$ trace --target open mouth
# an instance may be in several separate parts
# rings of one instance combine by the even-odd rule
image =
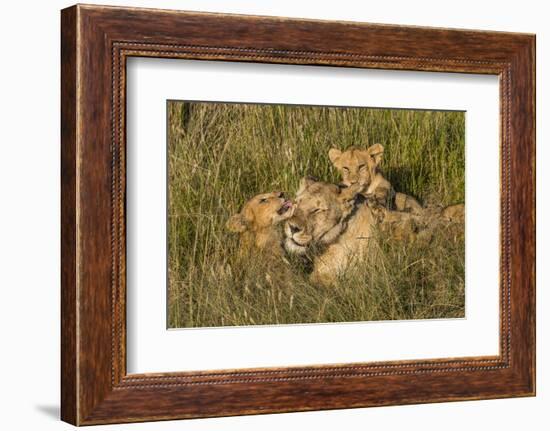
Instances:
[[[292,207],[292,202],[289,200],[285,200],[283,204],[277,212],[280,215],[282,215],[289,211]]]

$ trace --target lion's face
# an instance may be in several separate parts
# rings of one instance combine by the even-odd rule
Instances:
[[[271,227],[291,217],[294,210],[294,206],[290,200],[287,200],[282,192],[271,192],[257,195],[248,201],[243,207],[240,213],[234,215],[228,220],[227,225],[228,229],[234,232],[255,231]]]
[[[349,191],[342,192],[337,185],[316,181],[309,178],[303,178],[297,194],[295,203],[296,207],[293,216],[288,219],[285,224],[285,247],[289,252],[297,254],[304,254],[309,246],[323,244],[330,244],[342,233],[342,222],[345,217],[350,214],[353,207],[353,194]]]
[[[384,151],[384,147],[378,143],[365,150],[351,149],[343,152],[334,148],[328,151],[329,157],[332,163],[342,175],[342,183],[347,186],[358,184],[362,186],[368,186],[372,181],[377,171],[379,163],[381,162]]]

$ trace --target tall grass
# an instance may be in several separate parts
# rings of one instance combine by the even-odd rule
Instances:
[[[267,260],[253,256],[245,260],[237,255],[238,236],[227,232],[224,225],[229,216],[237,212],[247,200],[258,193],[281,190],[294,194],[301,178],[309,174],[326,181],[339,182],[339,176],[331,166],[327,154],[330,148],[365,147],[380,142],[385,148],[383,171],[397,190],[414,196],[424,203],[447,205],[464,201],[464,147],[465,125],[463,112],[446,112],[405,110],[207,103],[168,102],[169,205],[168,210],[169,327],[192,327],[259,324],[275,324],[455,317],[464,316],[464,232],[441,228],[430,244],[408,244],[381,237],[379,259],[340,281],[336,287],[322,287],[311,284],[302,262],[290,259],[287,269],[270,268]]]

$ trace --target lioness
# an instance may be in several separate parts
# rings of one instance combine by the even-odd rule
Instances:
[[[371,196],[382,206],[399,211],[405,211],[417,214],[422,213],[422,208],[418,201],[412,197],[403,193],[395,192],[389,181],[385,179],[380,170],[379,165],[383,157],[384,147],[380,144],[375,144],[365,150],[351,149],[344,151],[334,148],[330,149],[328,155],[332,163],[342,175],[342,180],[344,185],[349,186],[356,184],[366,187],[364,194],[367,196]]]
[[[370,246],[370,240],[375,219],[370,208],[362,202],[357,201],[365,201],[359,193],[360,187],[350,187],[342,190],[336,185],[323,182],[310,178],[303,178],[296,196],[296,206],[293,216],[288,219],[285,224],[285,240],[284,245],[287,252],[304,255],[310,251],[314,251],[313,264],[313,271],[310,277],[313,282],[326,285],[333,284],[336,280],[337,276],[342,274],[355,260],[364,258]]]
[[[287,200],[282,192],[273,192],[258,195],[247,201],[240,212],[230,217],[226,224],[227,229],[240,234],[240,253],[244,254],[254,250],[259,250],[266,251],[275,255],[280,255],[282,251],[282,231],[276,226],[293,215],[294,206],[290,200]]]

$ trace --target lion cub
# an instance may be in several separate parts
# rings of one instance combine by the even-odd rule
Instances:
[[[377,203],[387,208],[418,214],[422,213],[422,208],[418,201],[412,197],[403,193],[398,192],[396,193],[389,181],[385,179],[380,171],[379,166],[383,156],[384,148],[381,144],[375,144],[365,150],[355,149],[350,149],[346,151],[342,151],[335,148],[330,149],[328,155],[332,163],[342,175],[343,184],[347,186],[358,184],[367,187],[363,194],[373,196]]]
[[[294,211],[294,207],[293,203],[285,198],[283,192],[273,192],[258,195],[247,201],[240,212],[230,217],[226,224],[227,229],[241,235],[240,248],[240,253],[244,254],[254,251],[264,251],[278,255],[282,252],[281,242],[282,240],[282,234],[277,225],[292,216]]]

